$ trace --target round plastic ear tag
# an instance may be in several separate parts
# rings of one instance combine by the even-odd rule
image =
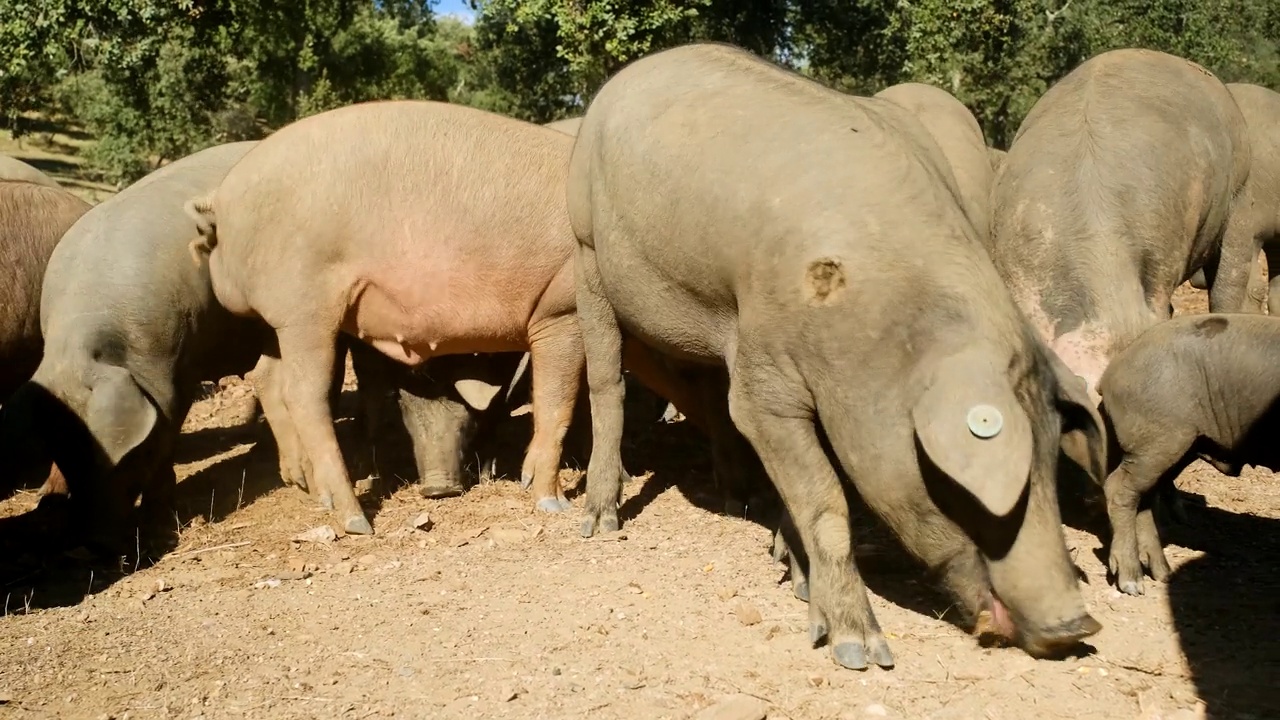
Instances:
[[[966,421],[971,433],[979,438],[988,439],[997,435],[1003,427],[1003,416],[996,407],[985,404],[979,404],[972,407],[967,415]]]

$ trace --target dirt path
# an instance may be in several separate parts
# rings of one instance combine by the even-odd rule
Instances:
[[[765,703],[770,718],[1164,718],[1280,716],[1279,612],[1280,488],[1265,471],[1228,479],[1197,463],[1178,483],[1208,503],[1192,509],[1192,526],[1167,532],[1175,574],[1167,586],[1148,581],[1144,598],[1123,597],[1107,585],[1097,536],[1069,527],[1066,535],[1091,609],[1104,626],[1088,656],[1058,662],[1034,661],[1017,649],[983,649],[956,627],[933,587],[878,527],[859,534],[859,560],[898,662],[895,670],[843,671],[807,642],[807,606],[794,598],[768,553],[769,531],[757,522],[717,514],[703,455],[677,424],[641,433],[627,456],[631,472],[654,471],[628,485],[624,539],[582,541],[577,534],[581,505],[559,518],[537,513],[514,481],[483,483],[461,498],[425,502],[408,486],[381,497],[381,480],[364,495],[379,535],[294,543],[290,539],[327,522],[300,491],[280,487],[266,427],[228,428],[248,386],[234,381],[193,410],[180,454],[179,546],[153,566],[120,576],[23,545],[30,493],[0,504],[5,616],[0,621],[0,718],[681,718],[738,693]],[[515,459],[528,431],[527,416],[511,420]],[[1178,300],[1184,309],[1203,299],[1190,293]],[[426,530],[410,526],[425,511]]]

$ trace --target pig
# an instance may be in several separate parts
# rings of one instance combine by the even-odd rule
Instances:
[[[1259,275],[1250,268],[1249,299],[1260,302],[1266,294],[1268,312],[1273,315],[1280,315],[1280,94],[1265,87],[1243,83],[1228,83],[1227,87],[1233,97],[1247,124],[1251,150],[1249,185],[1252,192],[1252,203],[1243,232],[1251,235],[1266,255],[1270,289],[1263,288]],[[1191,285],[1199,289],[1208,289],[1203,268],[1191,277]]]
[[[1224,84],[1205,68],[1182,58],[1151,50],[1123,49],[1097,54],[1066,75],[1036,102],[1017,132],[992,188],[992,240],[995,265],[1037,330],[1072,371],[1084,378],[1091,398],[1098,403],[1097,385],[1110,359],[1149,326],[1171,316],[1170,300],[1175,288],[1202,267],[1217,263],[1210,303],[1214,311],[1242,309],[1248,274],[1258,251],[1252,238],[1239,231],[1249,202],[1250,144],[1244,119]]]
[[[563,438],[572,413],[584,361],[573,292],[573,239],[565,209],[565,180],[572,137],[564,133],[468,107],[428,101],[387,101],[356,104],[305,118],[277,131],[246,156],[210,195],[194,197],[187,207],[200,229],[190,251],[207,264],[218,303],[237,316],[260,318],[276,331],[285,399],[319,486],[319,499],[349,534],[374,532],[355,498],[323,398],[339,332],[356,337],[395,361],[414,367],[434,355],[531,351],[534,432],[522,468],[522,480],[540,511],[561,512],[570,506],[557,479]],[[355,144],[333,142],[352,133],[367,139]],[[464,396],[477,388],[462,386]]]
[[[811,560],[810,634],[815,644],[827,637],[835,663],[853,669],[895,664],[853,560],[848,508],[834,460],[910,551],[939,574],[977,628],[1011,638],[1033,655],[1054,655],[1102,627],[1086,610],[1062,535],[1054,480],[1060,447],[1101,477],[1107,455],[1100,421],[1081,384],[1046,348],[1015,306],[964,211],[946,157],[914,115],[888,99],[849,97],[733,46],[713,43],[680,46],[634,61],[608,80],[587,108],[569,164],[568,211],[577,245],[577,306],[585,349],[594,441],[588,469],[584,537],[619,528],[623,386],[619,370],[624,346],[637,342],[662,355],[727,371],[730,417],[762,461]]]
[[[0,267],[5,268],[5,277],[0,282],[0,307],[6,309],[0,315],[0,414],[8,414],[11,395],[30,378],[39,365],[44,347],[39,314],[42,280],[51,254],[66,230],[90,208],[89,204],[62,188],[38,171],[18,161],[0,156],[0,220]],[[42,493],[66,493],[65,478],[55,465],[47,470]],[[35,480],[40,478],[18,479],[19,485]],[[6,491],[19,487],[5,482]]]
[[[1142,595],[1144,566],[1158,582],[1167,580],[1170,572],[1150,507],[1141,502],[1161,481],[1174,478],[1199,457],[1228,476],[1237,477],[1247,463],[1280,472],[1280,448],[1275,441],[1280,428],[1280,365],[1280,318],[1254,314],[1210,314],[1180,316],[1150,327],[1112,360],[1100,382],[1103,412],[1118,451],[1113,458],[1114,468],[1105,481],[1105,493],[1112,532],[1108,564],[1119,590],[1130,595]]]
[[[911,112],[929,132],[945,156],[960,193],[959,200],[962,208],[984,244],[988,244],[989,226],[988,196],[990,192],[993,173],[993,166],[982,130],[976,119],[966,106],[947,91],[927,84],[910,82],[890,86],[874,95],[895,102]]]
[[[17,447],[54,461],[64,473],[73,503],[85,513],[89,540],[113,545],[127,513],[141,493],[146,516],[155,519],[167,517],[174,485],[172,451],[183,420],[202,382],[252,369],[261,349],[261,329],[226,312],[214,303],[205,272],[191,263],[186,247],[196,228],[182,211],[188,196],[207,190],[255,143],[245,142],[212,147],[161,168],[85,213],[66,233],[53,252],[43,279],[39,324],[45,340],[45,353],[30,381],[16,391],[7,410],[3,436],[12,453]],[[23,462],[20,467],[36,468],[39,464]]]
[[[435,357],[418,368],[408,368],[392,361],[365,344],[353,341],[351,345],[353,364],[361,383],[362,403],[368,377],[378,383],[369,390],[392,394],[411,440],[419,475],[418,490],[423,498],[444,498],[462,494],[466,488],[463,466],[469,447],[490,435],[502,418],[511,414],[516,400],[528,392],[527,385],[519,382],[526,376],[527,354],[503,353],[458,354]],[[495,474],[496,459],[487,454],[481,459],[479,472],[482,476]],[[366,427],[375,431],[366,435],[370,443],[376,442],[378,419],[368,420]]]
[[[55,180],[31,165],[6,155],[0,155],[0,181],[21,181],[53,188],[61,187]]]

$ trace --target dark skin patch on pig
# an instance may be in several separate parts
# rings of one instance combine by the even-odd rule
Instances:
[[[1229,320],[1221,317],[1211,317],[1200,321],[1195,324],[1196,335],[1203,337],[1210,338],[1214,337],[1226,330],[1229,324]]]
[[[811,263],[807,269],[804,286],[804,294],[807,303],[813,306],[824,306],[837,301],[846,285],[846,279],[840,261],[829,258],[824,258]]]

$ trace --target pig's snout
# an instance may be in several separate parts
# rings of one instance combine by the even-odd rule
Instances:
[[[1023,626],[1018,629],[1017,640],[1020,647],[1031,656],[1038,658],[1048,658],[1060,655],[1078,645],[1082,640],[1099,632],[1102,627],[1101,623],[1086,612],[1079,616],[1050,626]]]
[[[1082,640],[1099,632],[1102,624],[1086,612],[1076,617],[1047,626],[1039,625],[1023,619],[1015,620],[1014,616],[993,592],[984,601],[973,630],[974,635],[983,641],[1018,646],[1034,658],[1052,658],[1070,650]]]

